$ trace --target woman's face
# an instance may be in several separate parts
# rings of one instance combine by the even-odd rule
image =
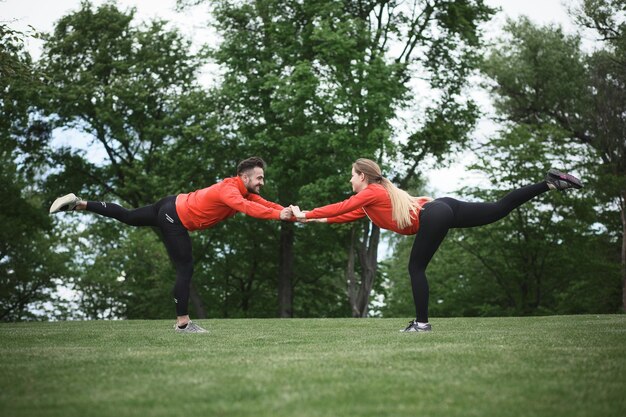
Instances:
[[[353,166],[352,171],[352,176],[350,180],[351,185],[352,185],[353,192],[358,193],[364,189],[367,185],[367,183],[365,179],[365,175],[362,173],[357,173]]]

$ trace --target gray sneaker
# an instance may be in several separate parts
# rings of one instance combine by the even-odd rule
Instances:
[[[207,333],[207,330],[199,326],[191,321],[189,321],[186,327],[182,328],[181,328],[176,324],[174,324],[174,329],[176,332],[183,333]]]
[[[575,189],[579,189],[583,187],[582,182],[577,178],[570,174],[564,173],[555,169],[550,169],[546,176],[546,182],[552,185],[555,189],[560,190],[564,190],[573,188]]]
[[[405,329],[399,331],[402,332],[428,332],[432,331],[432,326],[428,323],[423,326],[418,326],[418,324],[416,320],[412,320]]]
[[[74,194],[71,193],[64,196],[57,198],[53,203],[50,208],[49,213],[51,214],[56,213],[62,211],[71,211],[75,209],[78,203],[82,200]]]

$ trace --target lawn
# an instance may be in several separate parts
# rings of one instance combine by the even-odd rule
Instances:
[[[407,334],[398,333],[408,319],[275,319],[207,320],[198,322],[209,329],[209,334],[174,334],[169,321],[104,321],[0,324],[0,417],[75,416],[210,416],[370,416],[374,417],[479,416],[561,416],[626,417],[626,315],[596,315],[519,318],[473,318],[433,319],[433,333]]]

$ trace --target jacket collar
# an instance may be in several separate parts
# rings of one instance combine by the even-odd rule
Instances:
[[[249,192],[245,186],[240,176],[235,176],[237,177],[231,177],[234,179],[237,186],[237,187],[243,196],[246,197],[249,193]]]

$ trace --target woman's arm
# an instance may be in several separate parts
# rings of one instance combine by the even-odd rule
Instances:
[[[360,192],[341,202],[336,203],[320,207],[308,212],[303,213],[306,219],[333,218],[349,213],[354,212],[360,217],[348,217],[352,219],[343,221],[352,221],[365,216],[364,211],[361,216],[362,207],[375,203],[379,197],[369,186]]]

